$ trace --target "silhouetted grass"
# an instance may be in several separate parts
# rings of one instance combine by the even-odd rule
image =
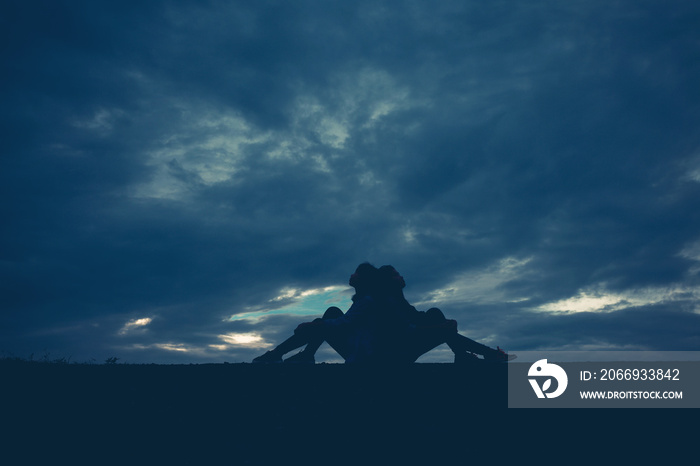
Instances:
[[[97,360],[93,358],[87,361],[80,362],[76,361],[72,361],[72,356],[54,356],[48,351],[44,350],[41,357],[36,358],[35,353],[30,354],[27,358],[16,356],[11,353],[0,352],[0,363],[5,364],[20,364],[24,363],[33,364],[54,364],[59,365],[76,364],[93,365],[98,364]],[[113,356],[104,360],[103,364],[108,365],[116,365],[120,358]]]

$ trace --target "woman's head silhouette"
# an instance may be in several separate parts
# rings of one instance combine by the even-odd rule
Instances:
[[[351,276],[349,282],[350,286],[354,287],[356,291],[356,296],[361,296],[373,294],[377,290],[378,282],[378,269],[367,261],[359,265]]]

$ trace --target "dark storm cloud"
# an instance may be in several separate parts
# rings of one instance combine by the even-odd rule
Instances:
[[[233,314],[275,308],[284,289],[308,290],[343,285],[358,262],[393,263],[406,276],[410,301],[440,305],[479,337],[529,348],[599,341],[618,347],[693,348],[693,341],[676,322],[692,322],[696,313],[698,219],[694,203],[700,193],[699,134],[694,126],[700,112],[697,7],[680,2],[569,3],[541,2],[524,6],[511,3],[417,2],[184,2],[97,4],[93,2],[17,2],[9,6],[3,20],[1,214],[2,350],[25,354],[49,347],[100,359],[125,350],[133,360],[243,360],[289,333],[298,319],[280,316],[260,322],[228,321]],[[559,315],[539,308],[588,295],[631,302],[605,314],[597,311]],[[636,325],[642,317],[666,330],[653,339],[654,326]],[[605,333],[618,324],[630,329],[629,335]],[[221,335],[246,334],[244,342]],[[588,339],[581,326],[596,330]]]

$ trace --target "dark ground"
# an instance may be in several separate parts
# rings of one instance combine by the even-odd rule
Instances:
[[[2,422],[9,430],[0,440],[7,457],[15,456],[23,461],[2,464],[48,464],[78,464],[329,464],[504,464],[509,461],[550,463],[555,450],[569,460],[627,463],[637,455],[650,460],[657,456],[665,464],[675,464],[685,449],[695,444],[697,425],[695,410],[508,410],[506,365],[413,364],[409,366],[374,368],[329,364],[291,367],[282,365],[262,366],[247,364],[179,365],[99,365],[57,364],[4,361],[0,363]]]

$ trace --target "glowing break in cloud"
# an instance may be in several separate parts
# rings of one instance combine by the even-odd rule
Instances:
[[[186,346],[187,345],[176,343],[160,343],[158,344],[154,344],[155,347],[168,351],[183,352],[187,353],[192,351],[193,349]]]
[[[652,287],[648,288],[628,290],[620,293],[607,292],[603,286],[599,289],[589,289],[580,291],[577,295],[567,299],[542,305],[534,309],[536,311],[563,314],[568,314],[584,312],[592,312],[601,313],[619,311],[627,308],[658,304],[668,302],[678,302],[688,300],[697,300],[700,296],[700,289],[679,286],[672,288]]]
[[[627,308],[673,302],[679,303],[683,302],[690,303],[695,313],[700,312],[700,307],[697,303],[700,296],[700,288],[696,287],[679,285],[667,287],[651,287],[636,289],[632,289],[620,292],[611,292],[607,290],[605,284],[600,284],[595,287],[590,287],[579,291],[576,295],[566,299],[542,305],[534,309],[536,311],[563,314],[569,314],[583,312],[592,312],[601,313],[618,311]],[[700,271],[700,240],[685,246],[677,255],[693,262],[688,271],[691,276],[698,275]]]
[[[329,306],[336,306],[346,311],[351,306],[350,289],[344,286],[332,286],[323,288],[304,290],[289,288],[281,289],[279,295],[269,301],[265,309],[253,310],[231,316],[230,321],[247,320],[257,323],[268,317],[276,315],[288,315],[304,317],[320,317]]]
[[[227,350],[232,346],[257,349],[262,348],[267,348],[273,346],[272,343],[266,342],[260,334],[253,332],[248,333],[230,333],[222,335],[219,335],[219,339],[223,340],[226,344],[221,344],[217,345],[213,344],[208,346],[213,349],[222,350]]]
[[[119,332],[119,335],[125,335],[135,330],[142,329],[151,323],[153,319],[149,317],[145,318],[133,319],[128,322],[123,326]]]
[[[134,344],[122,348],[129,350],[147,350],[158,349],[171,352],[186,353],[199,355],[201,356],[206,355],[205,351],[200,348],[181,343],[165,342],[163,343],[155,343],[146,345],[142,344]]]

